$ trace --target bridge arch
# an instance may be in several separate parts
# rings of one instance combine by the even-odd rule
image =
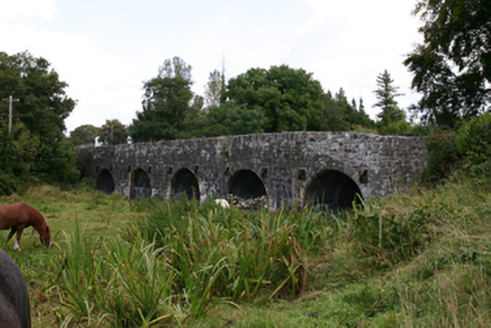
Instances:
[[[97,178],[96,186],[97,190],[99,190],[107,194],[111,194],[114,192],[115,186],[113,177],[110,171],[106,169],[102,169],[99,173],[99,174]]]
[[[150,179],[146,171],[140,168],[136,168],[133,172],[131,176],[131,180],[130,199],[143,198],[147,198],[151,196],[152,192],[151,188]]]
[[[179,200],[184,200],[184,196],[187,199],[200,199],[200,194],[198,181],[196,177],[190,170],[186,168],[182,168],[176,172],[173,176],[171,180],[171,191],[173,195]]]
[[[313,177],[306,188],[305,193],[306,202],[315,205],[319,204],[326,205],[331,210],[335,211],[339,209],[349,209],[353,207],[353,202],[356,204],[360,204],[363,196],[359,187],[349,176],[340,171],[327,169],[320,172]]]
[[[246,169],[236,171],[234,174],[233,174],[228,182],[227,190],[229,194],[245,199],[250,199],[262,197],[267,195],[265,186],[260,178],[254,171]]]

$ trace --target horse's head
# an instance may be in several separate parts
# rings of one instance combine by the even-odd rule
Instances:
[[[51,247],[51,233],[49,228],[46,224],[46,228],[44,232],[40,234],[41,243],[44,243],[47,247]]]

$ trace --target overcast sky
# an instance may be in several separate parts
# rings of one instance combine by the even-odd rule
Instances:
[[[402,62],[406,56],[422,38],[417,31],[420,22],[411,14],[417,0],[182,0],[178,1],[162,0],[83,0],[79,1],[59,0],[0,0],[0,50],[10,55],[27,50],[34,56],[47,59],[62,81],[68,82],[67,95],[77,101],[77,105],[65,122],[68,132],[83,124],[90,124],[100,127],[108,119],[117,119],[127,126],[141,108],[143,82],[157,76],[158,69],[166,59],[178,56],[192,66],[193,92],[202,95],[210,72],[224,68],[227,80],[256,67],[268,69],[272,66],[285,64],[292,68],[302,68],[319,80],[323,88],[334,93],[343,88],[348,98],[363,99],[366,110],[373,119],[380,110],[372,107],[375,102],[376,76],[387,69],[403,96],[397,98],[400,106],[406,108],[417,100],[417,95],[410,90],[412,76]]]

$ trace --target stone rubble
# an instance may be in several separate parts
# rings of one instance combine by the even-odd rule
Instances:
[[[268,203],[268,197],[264,195],[258,198],[244,199],[240,197],[232,195],[229,196],[231,197],[233,206],[241,209],[245,211],[256,211],[262,209],[267,209],[269,208]]]

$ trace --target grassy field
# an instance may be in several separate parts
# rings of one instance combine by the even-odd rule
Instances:
[[[337,220],[302,212],[283,211],[246,213],[236,209],[220,209],[211,204],[161,202],[154,200],[128,201],[116,195],[109,196],[89,190],[63,191],[53,187],[32,188],[26,194],[0,198],[3,203],[24,201],[38,208],[45,216],[53,234],[54,248],[41,247],[37,233],[26,230],[21,241],[22,252],[14,252],[12,240],[5,248],[24,273],[30,295],[33,327],[79,326],[84,327],[136,326],[265,327],[318,327],[358,326],[381,327],[445,326],[484,327],[491,325],[491,184],[489,180],[455,177],[444,185],[432,189],[415,188],[406,195],[396,195],[384,200],[375,200]]]

